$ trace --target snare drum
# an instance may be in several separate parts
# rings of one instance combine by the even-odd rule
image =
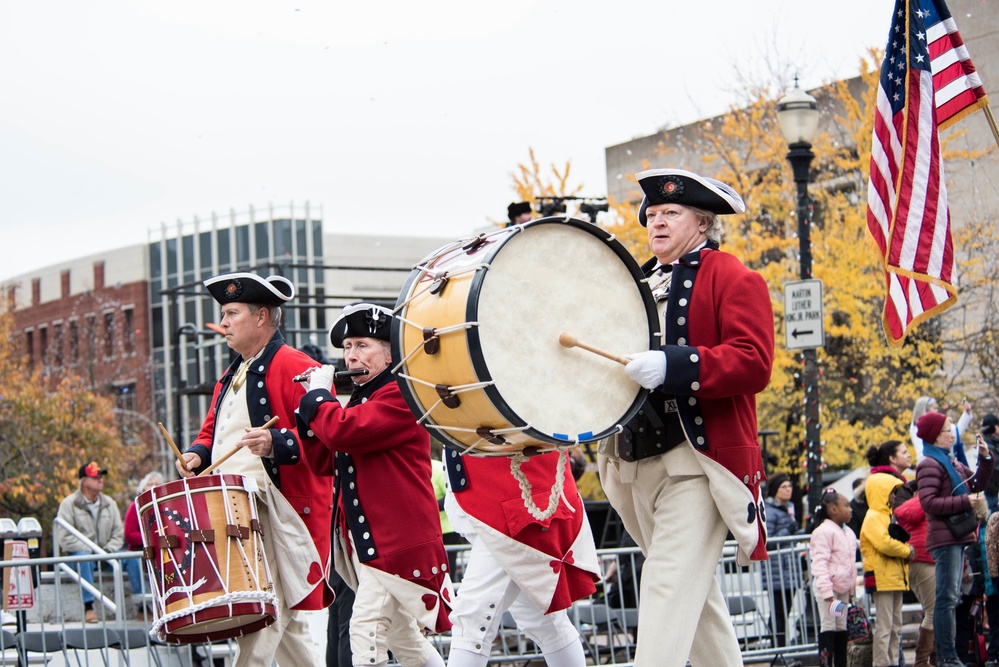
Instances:
[[[264,551],[256,507],[254,482],[240,475],[225,474],[182,479],[149,489],[137,498],[139,520],[144,546],[144,557],[155,597],[155,619],[152,630],[163,641],[182,644],[221,640],[255,632],[276,621],[277,603]]]
[[[621,243],[597,225],[574,219],[546,218],[450,244],[429,256],[412,272],[398,300],[391,339],[400,388],[415,416],[435,435],[471,454],[510,456],[600,440],[612,434],[638,410],[646,392],[625,374],[622,365],[578,348],[566,349],[559,344],[560,332],[568,332],[589,345],[621,355],[649,349],[656,343],[657,319],[655,304],[638,265]]]

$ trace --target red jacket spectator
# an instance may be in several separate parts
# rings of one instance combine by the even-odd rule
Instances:
[[[916,550],[916,557],[913,562],[920,562],[934,564],[933,559],[926,547],[926,539],[928,526],[926,516],[918,497],[912,497],[894,509],[894,515],[899,525],[910,534],[909,544]]]

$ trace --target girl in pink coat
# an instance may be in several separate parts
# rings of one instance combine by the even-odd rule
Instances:
[[[848,497],[827,488],[815,513],[815,526],[809,544],[813,592],[817,601],[820,620],[819,651],[821,667],[847,667],[847,654],[846,608],[852,600],[856,586],[857,568],[856,564],[857,538],[846,524],[853,514]]]

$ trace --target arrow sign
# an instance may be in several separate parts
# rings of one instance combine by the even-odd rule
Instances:
[[[787,349],[809,349],[824,346],[824,332],[822,298],[822,283],[817,279],[784,283],[785,297],[784,319]]]

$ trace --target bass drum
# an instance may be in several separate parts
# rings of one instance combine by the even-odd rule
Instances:
[[[546,218],[447,245],[424,259],[411,274],[397,302],[392,338],[398,383],[412,411],[432,435],[471,454],[506,456],[552,450],[572,444],[598,441],[616,432],[638,409],[647,392],[628,377],[618,363],[577,348],[568,349],[559,345],[560,332],[572,333],[580,342],[621,355],[649,349],[658,342],[656,306],[638,265],[621,243],[595,224],[569,218]]]

